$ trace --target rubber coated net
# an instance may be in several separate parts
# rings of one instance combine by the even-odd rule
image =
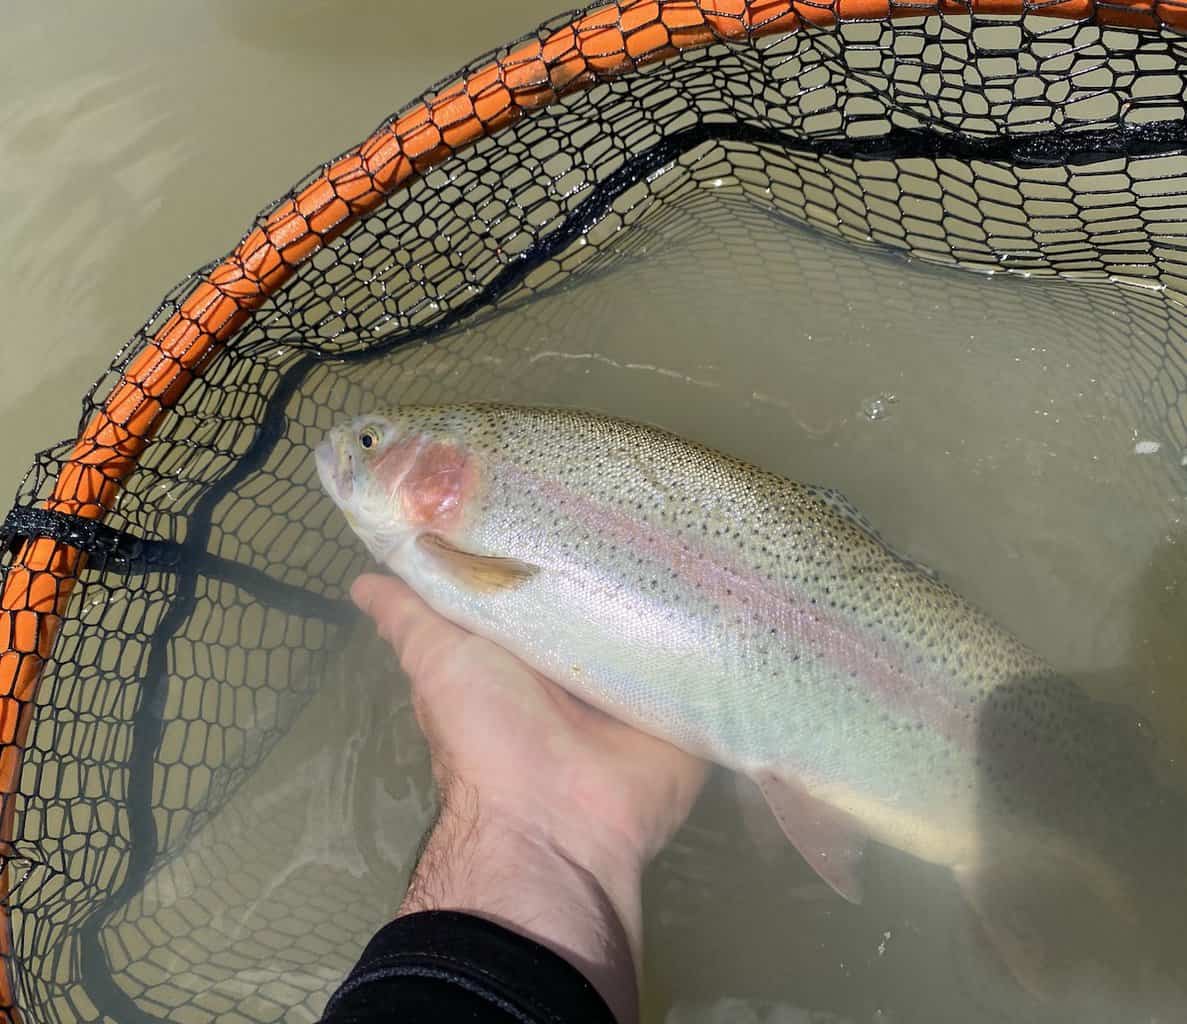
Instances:
[[[8,1018],[35,1021],[310,1021],[395,901],[433,800],[411,716],[343,597],[366,556],[313,477],[310,449],[341,416],[403,400],[509,399],[604,406],[600,363],[630,364],[660,309],[727,322],[741,302],[777,336],[818,303],[841,312],[873,288],[882,317],[905,324],[942,289],[991,322],[1018,323],[1018,290],[1045,289],[1024,327],[1035,336],[1076,334],[1147,434],[1172,454],[1148,501],[1182,498],[1178,452],[1187,450],[1186,46],[1187,7],[1169,3],[921,3],[663,0],[620,4],[561,18],[457,73],[266,210],[232,255],[197,271],[172,290],[85,398],[79,435],[37,454],[6,523],[0,650],[2,832],[8,918],[2,945]],[[1019,275],[991,288],[961,270],[904,275],[887,250],[929,263]],[[404,765],[402,788],[354,785],[372,759]],[[762,415],[759,393],[725,381],[714,400]],[[348,737],[364,719],[381,725],[344,749],[322,738],[330,720]],[[349,840],[361,814],[391,843]]]

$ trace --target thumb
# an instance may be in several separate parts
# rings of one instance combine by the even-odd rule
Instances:
[[[410,676],[416,677],[428,658],[443,645],[454,645],[464,637],[462,631],[432,610],[408,585],[395,577],[377,574],[363,574],[351,586],[351,598],[358,608],[375,622],[380,636],[389,643]]]
[[[350,589],[350,597],[359,610],[378,623],[385,615],[387,607],[394,601],[398,601],[406,595],[411,595],[411,590],[404,582],[393,576],[376,573],[364,573],[355,580]]]

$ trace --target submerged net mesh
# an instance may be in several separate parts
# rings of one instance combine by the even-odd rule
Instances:
[[[786,297],[835,295],[880,272],[876,247],[959,267],[1053,278],[1036,333],[1076,326],[1145,430],[1187,447],[1187,358],[1181,302],[1187,292],[1185,7],[1174,3],[926,3],[652,0],[567,15],[461,71],[267,209],[231,256],[198,271],[173,289],[86,397],[79,436],[38,454],[7,521],[0,637],[0,851],[5,856],[4,1013],[37,1021],[311,1020],[383,914],[365,880],[370,869],[407,865],[408,848],[326,850],[295,867],[288,852],[314,821],[320,837],[345,813],[333,795],[343,768],[301,716],[347,677],[357,697],[325,713],[391,720],[396,734],[411,727],[406,711],[359,679],[356,630],[343,593],[366,560],[311,474],[310,449],[341,415],[392,401],[507,397],[543,401],[582,367],[543,355],[537,341],[579,331],[588,310],[581,284],[627,271],[694,312],[732,301],[712,275],[722,266],[764,300],[772,326],[795,314]],[[374,803],[370,814],[428,806],[427,776],[410,768],[411,790]],[[286,743],[307,751],[300,777],[272,777],[270,754]],[[912,315],[936,281],[904,282],[887,317]],[[269,901],[277,871],[288,871],[302,899]],[[1008,319],[1008,288],[975,295]]]

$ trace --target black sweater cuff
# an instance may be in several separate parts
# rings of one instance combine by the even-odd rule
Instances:
[[[329,1002],[321,1024],[373,1024],[431,1019],[436,1024],[465,1020],[480,1024],[614,1024],[614,1017],[596,990],[572,964],[539,944],[485,919],[453,911],[429,911],[395,919],[378,932],[367,946],[359,962]]]

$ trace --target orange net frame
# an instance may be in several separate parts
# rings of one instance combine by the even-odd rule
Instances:
[[[1135,0],[1107,3],[1078,0],[1032,3],[1004,0],[963,3],[887,3],[882,0],[836,0],[819,4],[776,0],[631,0],[593,9],[512,48],[388,122],[277,206],[229,255],[193,283],[172,314],[123,368],[118,380],[89,419],[58,470],[45,511],[82,520],[103,521],[164,420],[194,381],[207,373],[266,300],[282,291],[306,261],[419,177],[458,158],[470,146],[571,95],[698,49],[755,45],[757,39],[831,30],[847,24],[986,17],[1050,19],[1166,36],[1187,26],[1187,4]],[[7,860],[17,856],[18,808],[23,756],[33,722],[40,682],[88,555],[84,549],[50,536],[28,536],[14,544],[0,596],[0,850]],[[13,939],[7,912],[11,881],[7,865],[0,879],[0,901],[6,910],[0,932],[0,1016],[11,1023],[20,1020]]]

